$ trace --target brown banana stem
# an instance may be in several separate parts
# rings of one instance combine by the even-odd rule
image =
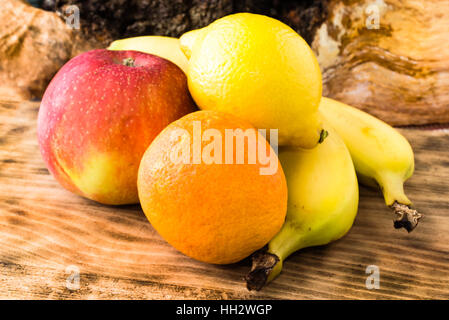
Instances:
[[[392,210],[393,209],[396,216],[394,220],[394,226],[396,229],[405,228],[409,232],[415,229],[418,224],[419,220],[423,215],[416,210],[411,208],[407,205],[401,204],[396,201],[391,206]]]
[[[251,270],[245,278],[248,290],[254,290],[259,291],[266,283],[269,275],[272,270],[276,264],[280,261],[279,257],[274,254],[269,253],[265,251],[259,251],[254,253],[252,257],[252,265]]]

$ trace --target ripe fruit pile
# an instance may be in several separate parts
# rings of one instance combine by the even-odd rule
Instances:
[[[50,171],[65,188],[88,198],[107,204],[122,204],[140,202],[148,219],[164,239],[185,254],[201,261],[219,264],[237,262],[268,244],[267,248],[253,255],[253,267],[247,278],[247,288],[257,290],[280,273],[284,260],[292,253],[302,248],[326,244],[342,237],[352,226],[358,207],[358,178],[361,183],[381,187],[385,201],[396,213],[394,227],[413,231],[421,217],[404,193],[403,184],[414,171],[413,151],[405,138],[389,125],[357,109],[322,96],[321,72],[313,52],[298,34],[279,21],[260,15],[241,13],[222,18],[204,28],[186,33],[179,39],[147,36],[116,41],[106,50],[95,50],[74,58],[61,69],[47,88],[39,111],[38,134],[41,152]],[[237,132],[244,133],[239,146]],[[257,129],[270,129],[267,142],[265,132]],[[230,142],[231,149],[220,152]],[[191,96],[201,110],[197,112]],[[229,130],[236,134],[228,139]],[[251,149],[251,140],[257,144]],[[280,147],[277,157],[277,140]]]

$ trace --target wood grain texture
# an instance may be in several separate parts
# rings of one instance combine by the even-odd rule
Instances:
[[[109,207],[78,197],[61,188],[46,170],[38,149],[35,129],[39,104],[30,102],[16,103],[2,101],[0,105],[0,298],[69,299],[171,299],[178,298],[197,299],[201,298],[218,299],[244,298],[263,299],[277,298],[288,299],[449,299],[449,133],[442,131],[401,130],[409,139],[416,153],[416,173],[406,185],[406,190],[417,206],[425,215],[417,229],[411,234],[393,229],[391,212],[385,206],[378,191],[362,188],[359,213],[352,229],[344,238],[327,246],[307,249],[293,255],[285,263],[282,275],[259,292],[247,292],[243,278],[250,268],[249,260],[229,266],[216,266],[197,262],[183,255],[164,242],[147,221],[139,206]],[[366,267],[372,264],[380,267],[380,290],[369,290],[365,288]],[[66,288],[66,267],[75,264],[80,270],[80,289],[72,291]]]
[[[447,42],[449,26],[449,0],[443,0],[362,0],[358,1],[338,0],[329,0],[326,8],[329,13],[325,21],[318,29],[313,40],[312,47],[317,55],[323,75],[323,95],[328,96],[358,107],[394,125],[426,124],[435,123],[449,123],[449,46],[443,44]]]

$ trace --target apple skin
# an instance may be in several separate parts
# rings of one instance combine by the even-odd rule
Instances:
[[[138,203],[137,182],[137,173],[142,155],[155,137],[170,123],[186,114],[197,110],[188,90],[186,76],[180,68],[168,60],[152,55],[135,51],[112,51],[99,49],[84,53],[74,58],[62,67],[52,80],[46,90],[41,103],[38,118],[38,138],[41,154],[49,170],[61,185],[72,192],[104,204],[116,205]],[[126,65],[126,61],[133,66]]]

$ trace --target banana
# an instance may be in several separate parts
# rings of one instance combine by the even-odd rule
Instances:
[[[403,184],[414,172],[414,157],[412,148],[406,139],[396,130],[382,121],[358,109],[328,98],[322,97],[319,109],[328,126],[332,127],[341,136],[349,150],[361,183],[370,186],[380,186],[387,206],[391,207],[395,213],[394,226],[397,230],[402,227],[409,232],[413,230],[422,216],[417,210],[411,208],[411,202],[404,192]]]
[[[286,220],[280,231],[269,243],[267,251],[259,251],[253,255],[253,265],[251,271],[246,277],[248,290],[260,290],[264,284],[274,279],[281,271],[284,260],[292,253],[306,247],[323,245],[340,238],[348,232],[352,225],[358,209],[358,185],[354,166],[349,153],[343,141],[334,131],[330,130],[329,136],[319,145],[313,149],[280,149],[279,156],[287,181],[288,191],[288,206]]]

